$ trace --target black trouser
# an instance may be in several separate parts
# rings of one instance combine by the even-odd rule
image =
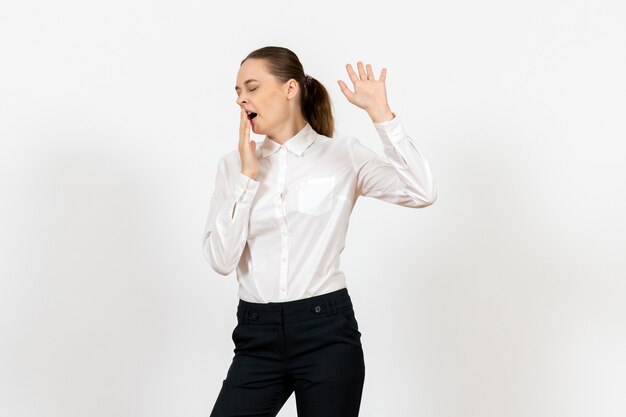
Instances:
[[[365,365],[358,327],[350,297],[346,288],[326,294],[292,301],[269,303],[252,303],[240,299],[237,311],[238,323],[232,333],[235,354],[212,411],[210,417],[271,417],[277,414],[291,394],[295,391],[298,417],[358,417],[365,374]]]

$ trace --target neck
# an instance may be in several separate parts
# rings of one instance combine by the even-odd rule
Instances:
[[[266,136],[281,145],[283,144],[294,136],[303,129],[306,124],[305,119],[300,115],[291,119],[281,126],[278,127],[277,130]]]

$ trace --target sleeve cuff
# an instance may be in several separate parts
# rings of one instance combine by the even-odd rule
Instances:
[[[257,191],[260,184],[259,181],[255,180],[240,172],[238,181],[235,185],[234,189],[234,193],[237,201],[243,203],[250,203],[253,199]]]
[[[406,137],[406,133],[402,124],[398,116],[395,112],[393,112],[394,118],[388,121],[377,123],[373,123],[376,130],[383,140],[388,140],[392,144],[396,144],[401,141]]]

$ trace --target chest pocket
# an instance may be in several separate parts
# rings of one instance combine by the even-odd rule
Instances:
[[[332,210],[335,190],[335,179],[332,175],[325,177],[309,178],[302,183],[298,194],[298,211],[310,215],[320,215]]]

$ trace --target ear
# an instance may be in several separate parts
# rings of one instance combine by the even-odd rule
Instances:
[[[289,79],[285,85],[285,89],[287,98],[290,99],[294,98],[297,94],[300,89],[298,82],[294,79]]]

